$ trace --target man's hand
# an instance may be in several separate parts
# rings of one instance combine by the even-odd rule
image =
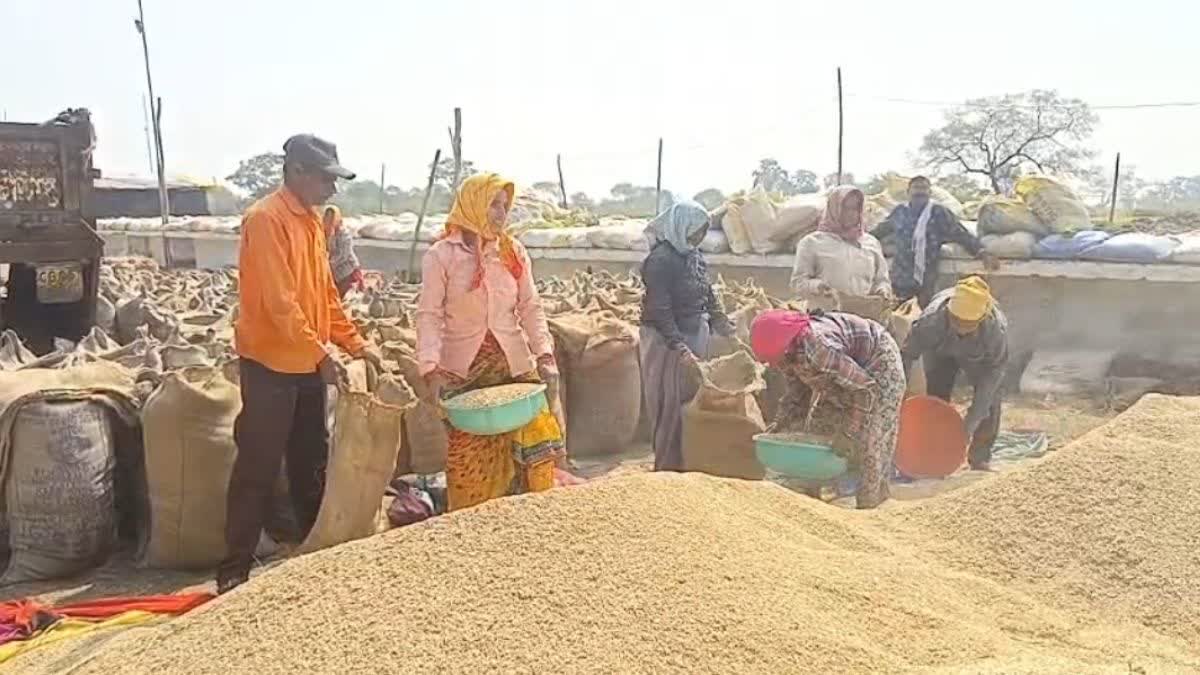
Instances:
[[[359,353],[358,358],[362,359],[372,366],[380,373],[384,372],[383,357],[378,348],[373,345],[368,345]]]
[[[340,389],[346,389],[349,385],[349,378],[348,373],[344,365],[331,355],[326,355],[318,365],[318,372],[322,380],[326,385],[338,387]]]
[[[991,271],[995,271],[999,269],[1001,265],[1000,259],[986,250],[981,252],[979,257],[986,270]]]

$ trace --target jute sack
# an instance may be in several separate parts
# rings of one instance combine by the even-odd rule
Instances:
[[[550,329],[565,358],[569,385],[566,389],[567,447],[571,455],[612,454],[624,451],[636,438],[642,407],[641,374],[638,359],[638,335],[629,323],[616,318],[608,311],[569,314],[549,321]]]
[[[216,369],[206,368],[167,374],[143,405],[142,420],[146,477],[150,508],[149,535],[141,560],[148,567],[188,569],[213,567],[225,557],[226,492],[237,452],[232,427],[241,407],[239,390]]]
[[[103,362],[59,369],[28,368],[17,372],[0,372],[0,531],[5,531],[0,549],[13,553],[0,584],[68,576],[102,562],[112,545],[117,523],[115,508],[118,487],[115,483],[116,437],[124,438],[136,424],[133,372],[111,363]]]
[[[903,303],[892,312],[888,326],[888,331],[896,341],[897,345],[903,349],[914,324],[921,314],[921,309],[915,297]],[[906,392],[910,395],[924,395],[926,391],[926,382],[922,359],[918,358],[912,365],[908,376]]]
[[[382,348],[386,359],[396,363],[403,380],[419,400],[404,417],[404,446],[409,472],[420,474],[434,474],[445,470],[448,447],[448,434],[438,409],[423,400],[427,393],[426,384],[419,371],[419,366],[411,346],[403,342],[388,342]]]
[[[685,407],[683,421],[683,453],[685,469],[726,477],[748,479],[762,479],[766,472],[755,456],[753,436],[764,431],[766,427],[754,394],[764,389],[763,368],[743,351],[702,364],[700,369],[703,377],[700,389],[693,401]]]
[[[102,564],[115,546],[117,521],[114,476],[116,465],[116,447],[110,412],[119,412],[132,425],[132,401],[113,401],[108,394],[95,391],[52,391],[15,402],[6,413],[5,436],[10,439],[7,451],[11,453],[5,484],[5,502],[11,556],[0,585],[70,576]]]
[[[404,415],[417,400],[407,385],[389,375],[381,375],[379,381],[395,391],[407,392],[408,400],[401,405],[382,402],[374,393],[362,391],[343,391],[337,396],[331,445],[323,497],[315,524],[296,552],[302,554],[326,548],[375,534],[384,493],[394,474]]]

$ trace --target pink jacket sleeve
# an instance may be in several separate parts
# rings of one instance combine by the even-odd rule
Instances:
[[[440,363],[445,313],[445,301],[447,282],[447,271],[437,251],[435,247],[425,253],[422,260],[422,283],[416,315],[417,356],[420,373],[426,375],[436,370]]]
[[[554,356],[554,343],[548,328],[547,321],[533,277],[531,260],[522,244],[516,243],[516,252],[521,256],[524,266],[524,272],[518,283],[517,314],[522,328],[526,335],[530,349],[535,358],[547,355]]]

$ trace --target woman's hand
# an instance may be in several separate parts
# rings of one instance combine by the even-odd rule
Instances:
[[[561,380],[553,355],[544,355],[538,359],[537,371],[540,377],[547,386],[546,394],[550,410],[557,422],[565,442],[566,428],[565,416],[562,405],[560,384]]]
[[[429,373],[424,377],[426,385],[426,395],[423,400],[430,405],[437,406],[441,406],[441,395],[448,381],[444,372],[439,369],[435,369]]]

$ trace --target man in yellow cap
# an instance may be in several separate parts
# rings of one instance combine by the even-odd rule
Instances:
[[[964,421],[967,436],[971,439],[968,459],[972,469],[985,470],[989,468],[992,450],[1000,426],[1002,387],[1008,358],[1007,320],[996,304],[987,283],[977,275],[961,280],[952,288],[935,295],[914,324],[902,352],[906,374],[918,358],[923,359],[928,394],[949,401],[959,372],[963,371],[975,391]]]

